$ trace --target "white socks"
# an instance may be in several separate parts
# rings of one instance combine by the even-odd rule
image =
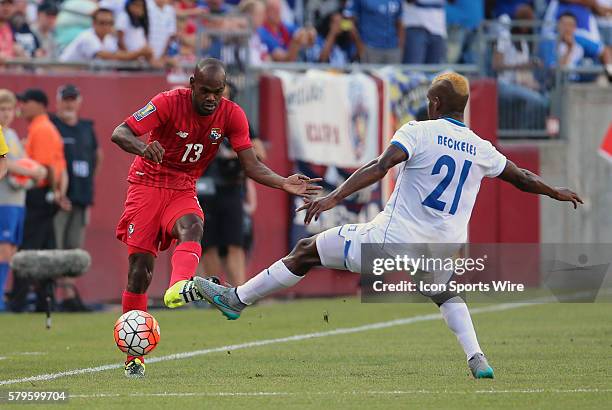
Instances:
[[[444,302],[440,307],[441,313],[447,325],[456,336],[464,351],[468,360],[476,353],[482,353],[476,335],[468,309],[464,301],[458,295]]]
[[[249,305],[262,298],[279,290],[293,286],[299,282],[305,276],[298,276],[289,271],[283,262],[279,260],[266,269],[261,272],[242,285],[237,287],[236,291],[239,298],[243,303]]]

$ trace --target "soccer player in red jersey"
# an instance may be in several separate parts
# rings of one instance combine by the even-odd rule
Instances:
[[[129,265],[127,289],[122,294],[122,311],[147,310],[147,289],[151,281],[155,258],[159,251],[167,250],[173,240],[178,242],[172,257],[172,270],[169,288],[163,298],[167,307],[177,307],[203,296],[198,295],[191,279],[195,274],[202,251],[200,243],[203,233],[204,215],[196,197],[195,182],[213,159],[223,138],[228,138],[240,161],[246,175],[257,182],[296,195],[308,197],[316,194],[321,187],[313,184],[321,179],[311,179],[303,175],[279,176],[258,160],[250,142],[248,122],[243,110],[235,103],[221,97],[227,81],[225,68],[219,60],[208,58],[199,62],[190,81],[190,87],[160,93],[116,128],[111,140],[125,151],[137,155],[131,166],[128,177],[129,186],[124,211],[116,230],[116,237],[128,245]],[[125,371],[127,377],[143,377],[145,371],[143,357],[128,356]],[[150,132],[147,143],[138,138]]]

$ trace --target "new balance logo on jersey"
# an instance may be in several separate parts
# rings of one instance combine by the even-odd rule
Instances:
[[[219,128],[212,128],[211,131],[210,135],[210,139],[213,140],[213,144],[217,144],[220,139],[222,138],[221,129]]]
[[[179,131],[175,134],[177,135],[181,138],[185,139],[186,138],[187,138],[189,133],[187,132]]]

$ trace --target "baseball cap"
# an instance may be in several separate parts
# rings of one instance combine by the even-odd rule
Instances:
[[[17,99],[22,102],[33,101],[38,102],[42,104],[46,107],[48,104],[48,98],[44,91],[38,89],[30,88],[21,93],[16,95]]]
[[[61,99],[74,98],[76,98],[80,96],[80,92],[79,90],[75,85],[71,84],[67,84],[58,88],[58,94]]]
[[[49,15],[55,16],[59,14],[59,10],[55,2],[49,1],[43,1],[38,7],[37,9],[38,13],[43,13]]]

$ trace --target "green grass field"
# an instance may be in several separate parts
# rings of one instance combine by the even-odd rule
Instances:
[[[163,359],[147,365],[147,378],[127,381],[119,367],[42,380],[5,384],[1,381],[120,363],[124,358],[113,343],[112,327],[119,313],[55,315],[53,329],[46,330],[41,315],[0,315],[0,392],[5,396],[9,390],[68,390],[71,396],[69,403],[60,408],[213,408],[269,409],[274,408],[362,408],[379,409],[402,408],[608,408],[612,402],[612,304],[553,304],[524,306],[512,305],[506,310],[475,305],[474,320],[482,346],[496,372],[496,380],[471,380],[461,348],[441,319],[432,317],[438,310],[433,304],[362,304],[356,299],[341,298],[265,304],[247,310],[237,322],[225,321],[216,310],[189,309],[152,311],[161,324],[161,343],[148,359]],[[222,347],[229,345],[314,333],[319,337],[284,339],[257,346]],[[330,331],[412,317],[417,320],[389,324],[385,327],[355,329],[348,333]],[[215,349],[219,350],[184,358],[167,358],[170,354]]]

